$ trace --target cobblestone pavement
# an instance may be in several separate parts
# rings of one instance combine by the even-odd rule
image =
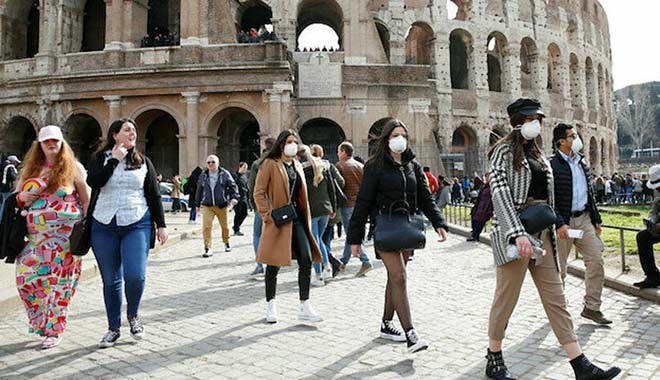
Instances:
[[[312,288],[311,300],[325,320],[317,325],[298,324],[296,270],[282,270],[278,290],[279,324],[265,325],[265,306],[263,282],[248,280],[246,274],[254,268],[250,234],[244,237],[232,237],[233,253],[220,252],[221,241],[215,240],[216,254],[208,260],[201,257],[201,238],[195,237],[163,250],[150,259],[146,291],[140,313],[148,334],[139,344],[130,337],[124,320],[123,336],[114,348],[98,350],[95,345],[106,329],[100,277],[83,281],[73,301],[68,330],[61,345],[49,351],[38,351],[39,339],[27,335],[26,316],[21,308],[2,310],[0,316],[0,379],[144,379],[347,379],[362,378],[385,379],[484,379],[487,319],[494,285],[494,272],[489,247],[464,241],[455,235],[441,245],[429,233],[430,243],[424,251],[418,252],[409,268],[409,289],[414,323],[420,335],[432,342],[429,350],[413,355],[405,353],[405,344],[385,342],[378,338],[386,272],[379,261],[374,261],[375,269],[364,278],[353,278],[360,262],[352,259],[347,273],[322,288]],[[660,379],[660,306],[605,289],[603,311],[615,321],[611,328],[600,328],[579,317],[583,287],[581,280],[569,277],[567,292],[579,339],[589,357],[601,364],[614,362],[624,369],[623,379]],[[510,323],[510,334],[505,343],[505,354],[512,371],[523,379],[572,379],[572,370],[549,327],[536,291],[528,275],[518,306]],[[335,240],[333,252],[338,253],[341,245]]]

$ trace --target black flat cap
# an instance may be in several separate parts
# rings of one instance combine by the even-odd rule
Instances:
[[[520,114],[525,116],[529,116],[538,115],[545,116],[541,109],[541,105],[539,101],[535,99],[524,98],[520,98],[508,106],[507,109],[508,115],[511,116],[515,114]]]

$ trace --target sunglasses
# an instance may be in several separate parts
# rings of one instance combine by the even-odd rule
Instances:
[[[218,164],[214,161],[207,161],[207,164],[211,165],[212,164]]]

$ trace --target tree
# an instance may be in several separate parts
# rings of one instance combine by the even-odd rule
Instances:
[[[617,101],[617,121],[622,131],[630,136],[636,149],[640,149],[644,147],[645,143],[649,143],[649,138],[655,136],[655,129],[657,122],[656,116],[658,111],[659,106],[653,102],[649,91],[638,87],[632,87],[629,92],[623,94]]]

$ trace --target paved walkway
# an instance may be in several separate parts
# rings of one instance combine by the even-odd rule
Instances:
[[[432,235],[427,249],[417,254],[409,269],[409,287],[414,321],[418,332],[432,344],[429,350],[413,355],[405,354],[405,345],[385,342],[377,338],[385,283],[385,271],[380,262],[375,262],[376,269],[363,278],[344,275],[322,288],[312,288],[311,301],[326,320],[316,325],[299,324],[297,320],[297,289],[295,271],[282,270],[278,291],[280,322],[274,325],[265,324],[264,283],[245,279],[254,266],[250,235],[232,239],[233,253],[220,252],[221,241],[216,240],[217,253],[209,260],[201,257],[201,239],[197,236],[166,248],[150,259],[146,292],[140,312],[148,334],[139,344],[131,338],[125,326],[119,344],[107,350],[97,350],[96,345],[106,328],[100,277],[83,281],[73,301],[68,330],[61,345],[53,350],[38,351],[39,340],[26,334],[26,318],[21,307],[10,307],[0,310],[0,379],[271,379],[483,379],[487,318],[494,285],[491,253],[485,246],[466,242],[454,235],[446,243],[438,244]],[[606,289],[603,309],[614,321],[612,328],[600,328],[579,317],[583,287],[581,280],[569,277],[567,292],[579,339],[587,354],[598,363],[615,362],[625,370],[623,379],[660,379],[660,306]],[[506,342],[505,355],[513,372],[523,379],[572,379],[572,370],[549,327],[535,289],[528,275],[516,313],[510,323],[511,333]],[[355,273],[360,262],[352,260],[348,271]],[[335,242],[335,253],[341,247]]]

